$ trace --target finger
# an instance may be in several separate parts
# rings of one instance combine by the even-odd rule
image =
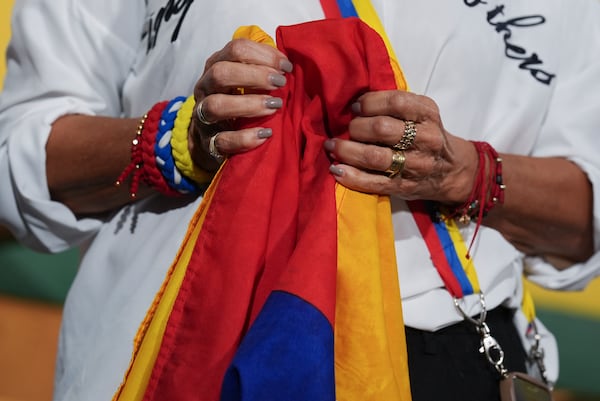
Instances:
[[[394,150],[388,147],[362,143],[335,138],[325,141],[324,146],[332,158],[338,162],[360,169],[381,174],[385,173],[391,166],[393,161],[393,154]],[[433,156],[428,152],[417,150],[404,151],[405,158],[402,173],[403,178],[410,178],[417,181],[432,176],[437,167],[437,163],[440,163],[439,159]]]
[[[375,116],[373,117],[357,117],[350,122],[349,131],[351,139],[359,142],[383,145],[401,150],[413,150],[428,154],[432,157],[436,157],[444,149],[445,138],[438,123],[430,120],[423,121],[418,124],[411,120],[402,120],[388,116]]]
[[[384,195],[396,195],[403,199],[408,200],[422,199],[422,195],[419,191],[419,183],[401,176],[390,178],[384,175],[370,173],[344,164],[330,165],[329,170],[337,182],[346,187],[360,192]]]
[[[197,104],[196,119],[201,115],[207,121],[215,123],[236,118],[261,117],[270,115],[276,112],[282,106],[283,102],[281,98],[264,95],[233,95],[215,94],[208,96]]]
[[[325,142],[325,148],[335,160],[362,170],[375,171],[380,173],[384,172],[390,167],[392,160],[392,149],[385,147],[352,141],[336,139],[332,139]]]
[[[439,115],[439,110],[435,102],[431,99],[427,97],[409,92],[396,90],[386,91],[370,92],[361,96],[353,106],[353,110],[360,116],[367,117],[386,115],[402,119],[412,120],[416,122],[420,122],[428,120],[437,120]]]
[[[223,155],[232,155],[249,151],[256,148],[266,142],[272,135],[272,131],[270,128],[256,127],[234,131],[223,131],[219,132],[217,137],[214,142],[217,151]]]
[[[330,166],[330,170],[337,182],[348,188],[365,193],[372,193],[386,195],[392,194],[397,191],[398,182],[402,179],[400,178],[391,179],[384,175],[370,173],[345,164],[339,164]]]
[[[268,91],[283,87],[287,82],[285,75],[272,67],[256,65],[227,61],[220,61],[207,70],[197,82],[194,93],[197,98],[201,98],[208,95],[216,93],[229,93],[240,88]]]
[[[280,72],[292,72],[292,64],[284,54],[274,47],[266,44],[258,43],[254,41],[246,39],[237,39],[230,42],[221,50],[212,55],[207,61],[206,65],[206,69],[221,61],[229,61],[270,67]]]
[[[349,130],[350,136],[353,140],[365,143],[379,144],[383,144],[388,146],[392,146],[400,141],[404,133],[406,125],[405,121],[393,117],[385,116],[363,117],[354,118],[349,125]]]

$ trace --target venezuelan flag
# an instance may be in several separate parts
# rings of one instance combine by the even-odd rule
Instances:
[[[284,109],[263,121],[241,121],[242,126],[269,126],[276,132],[264,147],[230,158],[219,171],[192,223],[179,253],[138,334],[131,366],[114,400],[200,399],[205,400],[411,400],[389,198],[359,193],[337,185],[327,170],[331,162],[322,148],[327,137],[347,138],[353,100],[367,91],[397,88],[397,80],[384,42],[376,32],[356,18],[325,20],[278,28],[276,43],[295,65],[287,86],[272,94],[284,98]],[[256,40],[268,41],[260,30],[252,27],[240,33]],[[342,76],[348,80],[331,79]]]

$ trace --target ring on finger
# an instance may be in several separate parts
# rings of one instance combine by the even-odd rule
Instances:
[[[205,125],[211,125],[215,123],[217,121],[209,121],[206,117],[203,110],[203,104],[205,99],[203,99],[197,104],[196,109],[196,114],[198,118],[199,121]]]
[[[392,162],[388,168],[385,172],[387,173],[389,178],[393,178],[401,174],[404,168],[406,159],[404,151],[400,150],[392,150]]]
[[[214,159],[220,163],[224,161],[225,157],[224,155],[220,153],[217,147],[216,142],[217,137],[222,133],[218,132],[210,138],[209,143],[209,153]]]
[[[414,143],[417,133],[417,128],[415,122],[411,120],[404,120],[405,126],[403,135],[399,141],[399,142],[392,146],[393,149],[398,150],[406,150],[410,148]]]

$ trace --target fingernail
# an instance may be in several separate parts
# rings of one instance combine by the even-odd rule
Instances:
[[[290,72],[292,72],[293,68],[293,64],[288,60],[281,60],[280,62],[280,66],[281,70],[282,70],[289,73]]]
[[[351,107],[352,112],[356,114],[361,114],[361,106],[360,102],[356,102],[352,104]]]
[[[270,97],[265,100],[265,107],[269,108],[270,109],[277,109],[281,108],[283,104],[283,100],[281,98],[275,97]]]
[[[334,150],[335,146],[335,144],[333,140],[329,139],[324,142],[324,148],[328,151],[330,152]]]
[[[274,86],[281,87],[285,85],[287,81],[285,77],[285,76],[278,74],[272,74],[268,76],[270,81]]]
[[[329,171],[333,174],[337,176],[342,177],[344,174],[344,170],[341,168],[335,165],[332,165],[329,167]]]
[[[268,128],[261,128],[263,129],[259,129],[257,133],[257,137],[260,139],[263,139],[268,138],[272,136],[272,129]]]

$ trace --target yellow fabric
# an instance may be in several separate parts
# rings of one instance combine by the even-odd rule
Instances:
[[[113,401],[141,401],[143,397],[158,354],[169,317],[185,275],[187,267],[214,193],[214,189],[218,182],[220,176],[218,172],[213,182],[206,192],[203,201],[190,222],[189,227],[180,250],[168,272],[164,282],[138,331],[134,343],[134,350],[128,371],[121,386],[113,398]]]
[[[336,397],[341,400],[411,400],[407,353],[396,262],[393,230],[389,197],[361,193],[336,185],[336,200],[338,208],[338,265],[335,328],[334,332],[335,352]],[[376,12],[368,0],[352,0],[360,19],[381,35],[386,46],[398,90],[408,90],[408,86],[394,51]],[[357,242],[363,244],[362,249],[370,249],[369,253],[355,251]]]
[[[529,322],[532,322],[535,318],[536,313],[535,306],[532,295],[527,285],[524,284],[523,291],[523,298],[521,308],[526,317]]]
[[[336,189],[336,200],[338,207],[338,264],[335,327],[334,331],[336,390],[337,399],[346,401],[359,400],[411,400],[411,396],[407,362],[407,354],[399,288],[389,198],[356,192],[337,184]],[[361,243],[361,251],[368,248],[371,252],[357,251],[356,243]]]
[[[254,41],[258,43],[267,44],[273,47],[276,47],[276,44],[272,37],[265,32],[259,27],[255,25],[249,25],[247,26],[241,26],[234,32],[233,39],[248,39]]]
[[[10,20],[11,12],[14,0],[2,0],[0,3],[0,91],[3,86],[3,82],[6,70],[6,66],[5,51],[7,45],[10,38]]]

